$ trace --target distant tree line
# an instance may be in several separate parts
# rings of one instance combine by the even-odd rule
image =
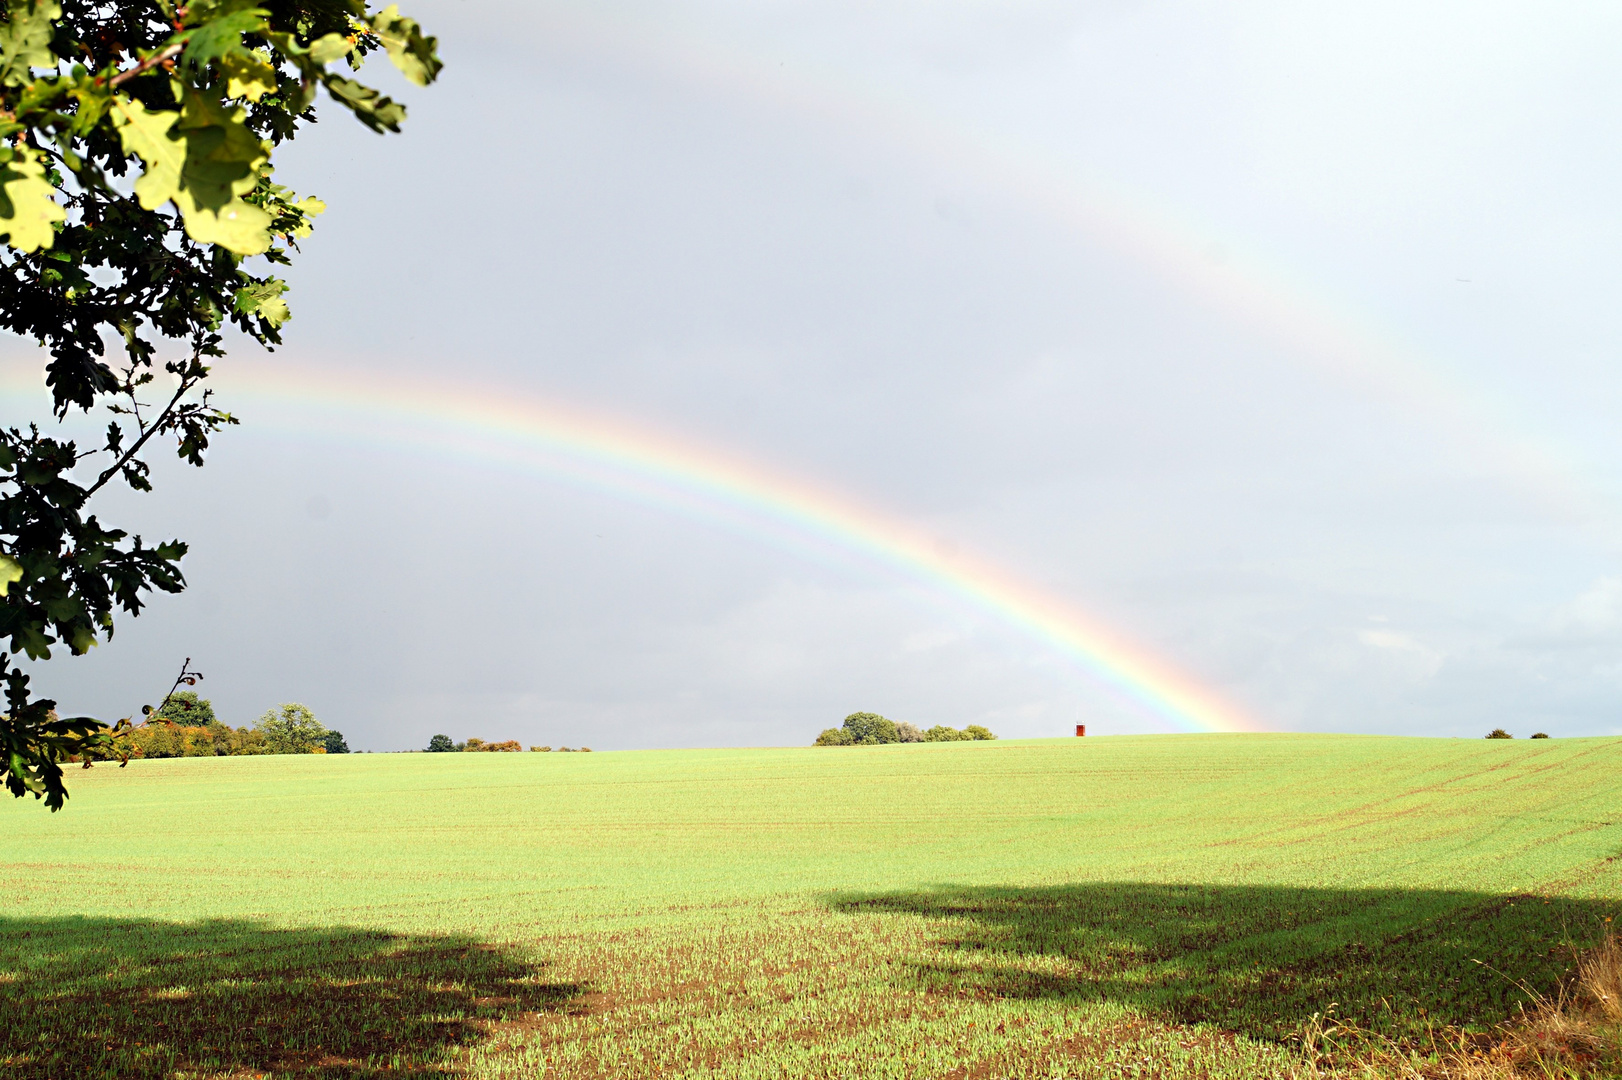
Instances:
[[[993,740],[998,737],[983,725],[969,725],[961,730],[942,725],[923,730],[908,722],[894,722],[876,713],[858,712],[845,717],[842,727],[824,729],[813,745],[823,746],[873,745],[895,743],[942,742]]]
[[[487,742],[479,738],[471,737],[464,742],[455,742],[448,735],[436,734],[430,740],[425,752],[435,753],[452,752],[524,752],[524,746],[516,740],[510,740],[499,742]],[[571,748],[564,746],[557,748],[557,752],[592,752],[590,747]],[[531,746],[527,749],[531,752],[554,752],[551,746]]]
[[[158,758],[292,754],[342,754],[350,752],[343,735],[322,725],[305,705],[287,702],[265,712],[250,727],[234,728],[218,719],[209,699],[200,699],[194,690],[174,692],[162,706],[119,740],[126,741],[129,757]]]
[[[1495,728],[1484,737],[1488,739],[1512,739],[1515,737],[1503,728]],[[1533,739],[1547,739],[1551,737],[1548,734],[1541,732],[1537,732],[1529,737]]]

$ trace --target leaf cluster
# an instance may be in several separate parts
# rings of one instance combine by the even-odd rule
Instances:
[[[213,404],[204,383],[230,326],[271,348],[291,314],[279,268],[288,265],[325,205],[273,181],[272,154],[314,119],[319,90],[375,132],[398,131],[404,106],[354,78],[370,55],[382,52],[409,81],[427,86],[440,72],[436,41],[391,5],[376,12],[354,0],[0,0],[0,330],[36,340],[49,353],[45,374],[55,418],[100,407],[112,414],[104,434],[88,447],[42,433],[37,423],[0,430],[0,643],[7,712],[0,720],[0,774],[15,794],[31,792],[58,808],[65,797],[57,763],[84,751],[105,727],[87,719],[47,721],[55,703],[32,698],[18,660],[46,660],[60,644],[77,656],[112,635],[114,610],[138,615],[144,593],[181,591],[184,542],[149,545],[86,512],[91,496],[115,479],[140,492],[152,488],[145,452],[153,439],[171,439],[180,459],[200,467],[214,435],[238,420]],[[147,402],[160,363],[174,390]]]

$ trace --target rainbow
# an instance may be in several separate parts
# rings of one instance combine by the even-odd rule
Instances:
[[[810,484],[706,447],[559,402],[444,383],[267,365],[238,367],[217,382],[230,407],[272,406],[248,421],[254,428],[298,436],[400,447],[546,477],[727,527],[810,558],[852,556],[1006,624],[1126,699],[1160,723],[1178,731],[1250,731],[1264,728],[1200,684],[1106,626],[985,561],[942,550],[936,540],[893,518]]]
[[[1294,364],[1305,366],[1385,410],[1407,417],[1469,459],[1486,464],[1522,502],[1589,528],[1613,548],[1622,547],[1622,506],[1597,476],[1604,470],[1560,429],[1531,415],[1514,394],[1498,391],[1443,350],[1419,349],[1327,289],[1310,287],[1301,273],[1154,194],[1119,183],[1094,165],[1051,153],[934,107],[919,95],[778,49],[764,56],[743,41],[729,41],[682,24],[670,9],[633,10],[600,5],[511,6],[508,17],[529,22],[537,37],[636,73],[652,74],[724,95],[728,102],[786,111],[828,127],[874,151],[945,167],[956,179],[1008,194],[1034,214],[1155,276],[1216,317],[1254,333]]]

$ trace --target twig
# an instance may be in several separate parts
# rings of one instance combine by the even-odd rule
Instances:
[[[146,707],[146,714],[149,718],[158,716],[172,699],[182,684],[193,686],[205,677],[201,673],[189,670],[190,657],[184,660],[181,671],[170,690],[157,708]]]
[[[128,80],[135,77],[168,60],[179,54],[184,48],[184,44],[173,44],[147,57],[131,68],[121,72],[107,81],[110,86],[116,87]]]

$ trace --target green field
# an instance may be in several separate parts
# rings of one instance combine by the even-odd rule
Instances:
[[[1622,739],[1503,741],[1288,735],[1208,735],[795,749],[549,754],[423,754],[151,760],[73,773],[69,807],[53,816],[32,802],[4,801],[4,933],[0,935],[0,1075],[23,1077],[331,1076],[1058,1077],[1291,1075],[1301,1027],[1326,1010],[1413,1046],[1446,1026],[1481,1031],[1562,979],[1573,947],[1595,939],[1622,900]]]

